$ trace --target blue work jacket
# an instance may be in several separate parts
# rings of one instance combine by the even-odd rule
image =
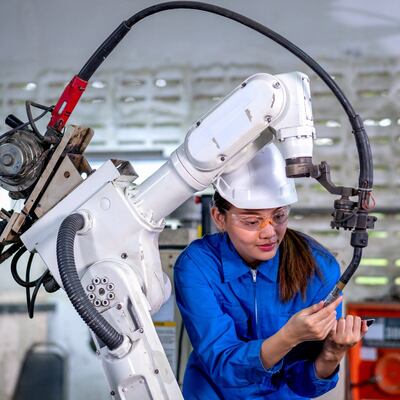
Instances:
[[[316,376],[313,359],[309,360],[304,355],[304,351],[290,353],[270,369],[264,368],[260,358],[261,346],[264,340],[277,332],[293,314],[325,298],[337,281],[340,275],[339,265],[335,259],[327,250],[310,238],[306,238],[321,273],[322,279],[316,274],[309,281],[305,299],[299,294],[284,304],[279,298],[278,284],[279,250],[273,259],[262,262],[256,270],[252,270],[238,254],[226,233],[217,233],[192,242],[179,256],[174,269],[176,300],[193,347],[186,369],[183,386],[183,395],[186,400],[283,399],[306,399],[316,397],[334,388],[338,380],[337,371],[326,379],[320,379]],[[337,310],[340,317],[341,308]]]

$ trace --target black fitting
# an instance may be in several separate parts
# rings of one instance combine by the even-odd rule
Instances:
[[[43,285],[47,293],[53,293],[59,290],[60,288],[60,287],[57,282],[54,278],[49,272],[48,274],[46,274],[43,280]]]
[[[365,231],[359,231],[355,230],[357,231],[353,231],[351,235],[351,246],[357,248],[363,248],[367,246],[368,244],[368,233]]]
[[[19,119],[19,118],[12,114],[11,114],[6,117],[5,122],[8,126],[12,128],[16,128],[24,124],[24,122]]]
[[[343,197],[334,201],[334,209],[337,210],[350,211],[354,209],[357,204],[357,202],[355,202],[345,197]]]
[[[297,158],[286,159],[286,176],[290,178],[310,177],[313,169],[312,157],[295,157]]]

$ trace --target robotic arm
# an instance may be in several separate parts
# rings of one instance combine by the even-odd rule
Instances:
[[[223,173],[235,168],[251,159],[258,150],[277,136],[289,157],[311,157],[314,131],[311,112],[308,78],[300,73],[277,75],[257,74],[246,80],[190,129],[184,142],[161,168],[140,185],[133,183],[136,177],[132,168],[125,164],[121,165],[108,161],[22,234],[21,240],[29,251],[39,253],[57,283],[65,289],[75,308],[91,329],[111,390],[115,399],[181,399],[180,392],[153,326],[150,314],[156,313],[170,295],[171,285],[162,270],[158,250],[158,236],[164,225],[164,218],[196,192],[207,187]]]

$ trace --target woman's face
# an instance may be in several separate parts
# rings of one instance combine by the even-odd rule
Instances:
[[[261,209],[253,210],[236,208],[232,205],[230,209],[224,213],[220,213],[216,207],[212,208],[211,213],[214,221],[219,229],[227,232],[235,248],[241,257],[251,266],[257,266],[260,262],[268,260],[274,257],[287,229],[287,212],[285,217],[285,213],[288,208],[283,207],[272,209]],[[272,220],[280,222],[279,218],[285,221],[278,224],[271,224]],[[251,226],[253,223],[259,226],[258,230]],[[255,221],[261,221],[265,218],[264,222],[258,223]]]

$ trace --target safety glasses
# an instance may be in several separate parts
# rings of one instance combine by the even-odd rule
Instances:
[[[258,231],[264,228],[269,224],[275,227],[279,226],[285,223],[288,219],[290,207],[282,207],[275,210],[273,212],[270,216],[264,216],[253,214],[241,214],[233,212],[229,210],[225,210],[232,218],[232,223],[236,226],[243,229],[250,231]]]

